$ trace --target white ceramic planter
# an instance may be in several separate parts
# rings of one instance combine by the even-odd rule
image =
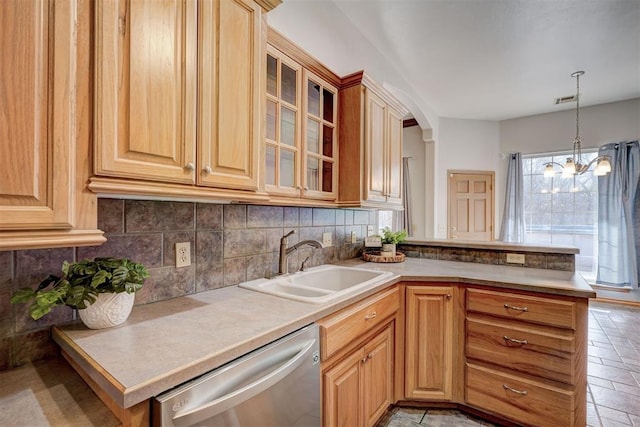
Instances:
[[[116,326],[126,321],[133,307],[135,297],[135,293],[120,292],[122,293],[104,293],[98,294],[97,300],[85,309],[77,310],[81,319],[88,328],[95,329],[101,329]]]
[[[380,256],[395,256],[396,252],[396,244],[390,244],[386,243],[382,245]]]

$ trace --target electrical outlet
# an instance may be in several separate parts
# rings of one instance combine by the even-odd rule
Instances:
[[[356,243],[357,241],[357,233],[354,231],[352,231],[351,234],[351,243]]]
[[[190,248],[190,242],[184,242],[182,243],[176,243],[175,246],[176,263],[176,267],[183,267],[191,265]]]
[[[332,233],[330,232],[326,232],[324,233],[323,234],[323,238],[322,242],[324,247],[328,247],[332,246]]]
[[[506,263],[519,264],[525,264],[525,255],[523,254],[507,253]]]
[[[374,226],[372,225],[368,225],[367,228],[367,236],[371,236],[374,235]]]

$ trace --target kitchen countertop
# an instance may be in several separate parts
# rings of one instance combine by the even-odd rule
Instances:
[[[531,252],[553,254],[580,254],[579,248],[568,246],[545,246],[537,244],[513,243],[498,241],[476,241],[456,239],[425,239],[407,238],[402,244],[422,246],[447,247],[453,248],[482,249],[521,252]]]
[[[13,369],[0,372],[0,426],[87,426],[112,427],[121,425],[117,419],[66,361],[60,358],[53,358],[32,363]]]
[[[76,323],[53,327],[53,338],[69,356],[77,363],[123,408],[127,408],[219,366],[399,281],[439,281],[460,282],[588,298],[596,295],[579,274],[571,272],[457,262],[408,258],[404,263],[394,264],[366,263],[356,258],[340,264],[394,272],[395,276],[389,281],[325,304],[307,304],[244,289],[234,286],[135,307],[129,319],[122,326],[100,330],[89,330],[80,323]]]

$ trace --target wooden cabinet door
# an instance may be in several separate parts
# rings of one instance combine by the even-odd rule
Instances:
[[[198,184],[218,187],[256,190],[258,186],[259,154],[264,136],[261,132],[265,99],[263,83],[265,79],[263,71],[266,46],[262,37],[262,12],[260,6],[250,0],[212,0],[199,3],[198,65],[199,73],[198,124]]]
[[[362,384],[362,370],[361,365],[365,364],[364,352],[362,349],[351,354],[335,366],[324,373],[323,378],[323,423],[325,427],[352,427],[362,425],[362,412],[361,408]]]
[[[402,151],[403,129],[403,116],[392,108],[388,108],[388,133],[387,131],[388,156],[386,181],[386,199],[388,204],[402,205]]]
[[[75,163],[75,140],[76,42],[76,1],[0,1],[0,8],[0,157],[0,230],[20,229],[69,228],[73,226]]]
[[[407,286],[406,291],[406,337],[405,352],[406,356],[405,373],[405,396],[412,399],[443,400],[450,400],[452,396],[453,374],[453,323],[454,305],[452,299],[453,287],[435,287]]]
[[[365,90],[365,190],[363,199],[369,201],[386,202],[386,171],[387,157],[386,132],[387,106],[384,100],[368,89]]]
[[[374,426],[378,420],[386,411],[393,402],[394,341],[393,326],[390,325],[367,344],[364,348],[364,357],[366,361],[363,365],[363,383],[364,422],[365,426]]]
[[[96,2],[96,38],[95,173],[100,175],[183,183],[194,183],[195,149],[196,61],[196,3],[188,0],[163,1],[147,0],[112,0]]]

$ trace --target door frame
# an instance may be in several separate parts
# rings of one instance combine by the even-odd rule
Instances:
[[[490,224],[491,230],[490,237],[490,241],[494,241],[495,239],[495,171],[465,170],[447,170],[447,239],[452,239],[451,235],[452,233],[451,228],[450,217],[451,195],[451,185],[452,181],[451,178],[453,174],[478,175],[491,175],[491,207]]]

